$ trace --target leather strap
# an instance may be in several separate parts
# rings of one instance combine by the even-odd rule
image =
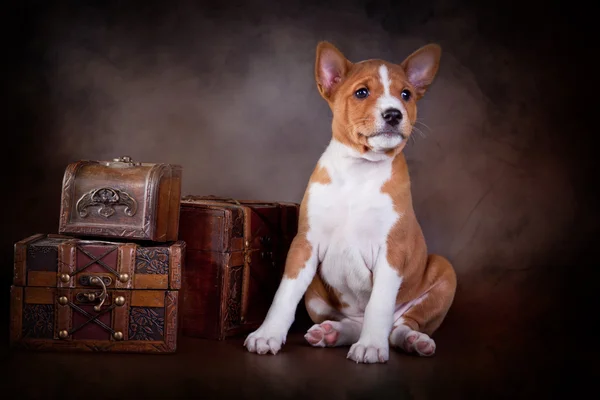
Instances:
[[[72,302],[69,302],[68,305],[75,311],[79,313],[88,318],[85,322],[78,326],[74,327],[68,330],[69,337],[70,336],[82,328],[90,323],[95,323],[106,330],[112,334],[114,334],[116,330],[97,319],[101,316],[113,310],[116,306],[114,303],[110,306],[101,310],[97,314],[93,315],[89,313]]]
[[[118,245],[118,255],[117,264],[118,274],[115,285],[115,288],[124,289],[133,289],[135,280],[134,279],[137,248],[137,244],[133,243],[126,243]],[[120,275],[124,275],[124,274],[128,275],[129,279],[123,282],[118,279]]]
[[[88,251],[83,248],[80,244],[76,244],[76,250],[82,253],[91,259],[90,261],[82,267],[78,268],[74,271],[74,275],[75,274],[79,273],[94,264],[98,264],[118,278],[119,273],[111,267],[102,261],[102,259],[111,253],[118,250],[118,246],[113,246],[107,251],[101,255],[97,257],[92,254]]]
[[[75,280],[73,276],[76,268],[76,251],[77,239],[69,240],[58,245],[58,266],[57,287],[62,288],[75,288]],[[61,277],[66,273],[69,277],[67,282],[62,281]]]

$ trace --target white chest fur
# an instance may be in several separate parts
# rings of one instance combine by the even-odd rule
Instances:
[[[320,165],[327,170],[331,182],[326,184],[313,183],[310,188],[307,207],[310,230],[307,238],[319,252],[320,272],[323,279],[342,294],[342,301],[350,306],[347,312],[361,314],[368,301],[372,285],[372,271],[378,257],[386,257],[387,240],[390,230],[400,216],[394,210],[392,199],[388,194],[382,192],[383,184],[390,179],[392,172],[392,159],[387,157],[375,162],[360,158],[350,149],[333,140],[320,159]]]

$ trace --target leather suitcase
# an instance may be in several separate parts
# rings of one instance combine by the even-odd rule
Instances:
[[[182,279],[181,329],[182,335],[219,340],[246,333],[257,328],[264,319],[273,299],[282,277],[288,250],[297,232],[299,204],[293,203],[250,201],[212,197],[186,196],[181,202],[180,237],[187,245],[185,266]]]
[[[11,297],[10,343],[13,347],[37,350],[157,353],[172,353],[176,351],[178,327],[179,290],[181,286],[181,274],[185,251],[185,242],[157,243],[143,246],[134,243],[76,239],[68,236],[37,234],[16,243],[14,250],[14,273]]]
[[[79,161],[68,165],[65,171],[61,196],[61,207],[58,233],[83,236],[164,242],[177,240],[180,205],[182,168],[178,165],[170,164],[158,164],[134,162],[130,157],[123,157],[108,161]]]

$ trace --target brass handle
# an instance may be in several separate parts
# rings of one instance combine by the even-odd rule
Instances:
[[[133,161],[131,157],[129,156],[121,156],[123,157],[114,158],[113,161],[115,162],[119,162],[132,163]]]
[[[138,166],[142,164],[139,162],[134,161],[130,156],[123,156],[121,157],[113,158],[112,162],[106,162],[107,166],[113,167],[117,168],[125,166]]]
[[[97,286],[101,286],[102,287],[102,291],[99,297],[97,298],[101,301],[98,305],[94,306],[94,310],[98,312],[101,310],[101,307],[106,299],[107,295],[107,289],[105,284],[104,283],[103,279],[96,277],[92,277],[90,280],[90,284]]]

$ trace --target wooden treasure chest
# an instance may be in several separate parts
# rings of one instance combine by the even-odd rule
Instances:
[[[180,206],[182,169],[180,165],[143,163],[132,161],[130,157],[122,157],[109,161],[80,161],[68,165],[64,174],[61,198],[61,209],[59,227],[59,233],[86,236],[164,242],[177,240]]]
[[[187,249],[182,284],[181,330],[183,335],[220,340],[256,329],[265,318],[283,274],[288,250],[297,232],[299,204],[270,202],[248,201],[210,197],[186,196],[181,201],[180,239],[186,242]]]
[[[10,342],[15,347],[38,350],[171,353],[176,350],[178,326],[179,289],[181,285],[182,264],[185,256],[185,243],[181,241],[143,246],[134,243],[76,239],[68,236],[37,234],[16,243],[14,250],[14,277],[11,296]]]

